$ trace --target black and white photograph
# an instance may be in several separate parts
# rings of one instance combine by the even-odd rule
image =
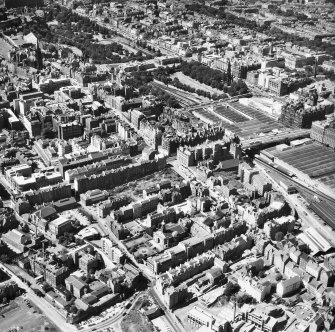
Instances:
[[[0,332],[335,332],[335,0],[0,0]]]

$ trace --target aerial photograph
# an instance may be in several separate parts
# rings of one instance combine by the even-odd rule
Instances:
[[[335,332],[335,0],[0,0],[0,332]]]

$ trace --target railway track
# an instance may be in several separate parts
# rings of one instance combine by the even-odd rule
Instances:
[[[255,157],[256,158],[257,162],[268,168],[269,168],[284,177],[292,182],[298,187],[299,187],[306,192],[308,192],[310,195],[315,196],[316,195],[330,203],[335,204],[335,199],[331,197],[317,189],[311,189],[293,178],[283,172],[279,169],[277,169],[273,167],[259,158]]]
[[[317,196],[319,200],[315,200],[306,199],[309,203],[309,209],[311,210],[323,221],[324,225],[328,225],[331,229],[335,231],[334,212],[333,208],[335,200],[331,197],[316,189],[311,189],[307,187],[290,176],[279,170],[273,167],[262,160],[255,158],[259,164],[261,164],[266,168],[270,169],[291,182],[294,183],[298,190],[303,196],[308,195],[313,197]]]
[[[180,91],[156,82],[151,82],[151,85],[164,91],[165,91],[172,96],[181,104],[181,106],[187,107],[188,106],[194,106],[200,103],[194,99],[196,98],[193,98],[186,96],[186,93]]]

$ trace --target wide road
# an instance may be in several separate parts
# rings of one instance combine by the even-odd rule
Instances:
[[[174,331],[175,332],[185,332],[185,330],[184,328],[165,305],[162,301],[154,288],[155,287],[151,287],[150,289],[150,293],[158,305],[161,307],[165,314],[165,316],[170,326],[170,329]]]
[[[4,265],[0,262],[0,268],[4,270],[8,274],[10,275],[12,279],[18,284],[18,286],[26,291],[28,299],[36,305],[46,316],[60,331],[65,332],[74,332],[78,331],[76,327],[66,322],[65,320],[52,305],[43,298],[36,295],[30,287],[23,282],[10,270]]]

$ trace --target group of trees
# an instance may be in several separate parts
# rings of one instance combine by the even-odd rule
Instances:
[[[0,262],[4,263],[8,263],[9,261],[9,256],[6,254],[1,254],[0,257]]]
[[[182,73],[200,82],[227,93],[232,96],[242,95],[248,93],[248,88],[245,82],[241,79],[232,82],[230,86],[226,84],[228,76],[227,74],[215,69],[210,68],[207,66],[196,61],[189,62],[183,61],[181,64],[181,69]]]
[[[186,61],[182,61],[181,66],[181,72],[186,75],[200,82],[222,91],[226,83],[224,83],[227,79],[226,74],[218,70],[213,69],[197,61],[188,62]]]
[[[176,69],[176,67],[167,67],[163,68],[159,68],[149,71],[144,70],[134,71],[126,77],[125,82],[128,85],[133,87],[134,88],[144,92],[147,91],[146,86],[147,84],[151,82],[155,79],[167,84],[171,83],[172,79],[171,80],[170,75],[174,73]],[[144,94],[146,93],[141,93]]]
[[[86,217],[89,223],[90,223],[94,222],[94,220],[93,216],[89,213],[83,208],[82,207],[78,209],[78,211],[82,216]]]
[[[153,72],[151,71],[135,71],[125,78],[125,84],[141,91],[139,93],[144,95],[147,90],[147,85],[148,83],[153,81]]]
[[[232,82],[231,86],[227,87],[228,86],[224,86],[223,91],[231,96],[235,96],[247,94],[249,92],[248,88],[246,84],[242,79],[239,79]]]
[[[176,76],[171,83],[175,87],[180,89],[191,93],[195,93],[201,96],[202,96],[216,100],[227,98],[227,96],[228,95],[224,94],[219,95],[214,93],[213,94],[208,91],[203,90],[201,89],[197,89],[186,84],[181,83],[179,79]]]
[[[197,93],[199,95],[210,98],[211,97],[211,93],[207,91],[199,89],[196,89],[186,84],[181,83],[177,77],[176,76],[172,82],[171,82],[175,87],[183,90],[189,92],[193,93]]]
[[[278,8],[273,12],[276,14],[281,16],[290,17],[295,17],[299,20],[301,21],[306,20],[311,20],[305,14],[301,13],[296,13],[292,10],[283,11],[279,8]]]
[[[160,89],[156,88],[152,88],[150,92],[151,93],[156,96],[159,100],[163,101],[167,106],[174,108],[179,108],[181,107],[177,100],[172,96],[166,92]]]
[[[323,66],[318,66],[317,69],[317,73],[320,74],[325,75],[325,77],[333,81],[335,80],[335,72],[332,70],[327,70],[322,67]]]
[[[220,18],[225,15],[225,11],[224,7],[215,8],[213,7],[202,4],[197,3],[195,4],[190,4],[185,6],[189,11],[196,12],[200,14],[205,16],[216,17]]]
[[[66,246],[70,244],[71,243],[75,242],[75,237],[73,233],[69,233],[65,232],[64,234],[59,237],[59,243],[62,245]]]
[[[141,61],[152,58],[149,56],[145,56],[140,52],[134,54],[123,48],[121,44],[115,42],[103,45],[96,42],[94,35],[101,34],[110,37],[112,32],[108,29],[103,27],[92,21],[88,18],[79,15],[66,8],[56,7],[50,9],[45,18],[36,18],[30,22],[26,22],[23,27],[23,33],[27,34],[32,31],[40,40],[55,44],[58,43],[76,47],[81,50],[85,58],[91,58],[97,63],[118,63],[132,61]],[[59,24],[50,28],[46,23],[52,20],[56,20]]]
[[[239,293],[240,289],[240,287],[237,283],[228,282],[224,291],[223,296],[220,297],[219,300],[222,304],[228,301],[232,301],[232,302],[237,304],[238,307],[242,307],[244,303],[245,304],[255,304],[256,300],[251,296],[245,293]]]
[[[150,52],[152,53],[150,54],[157,56],[161,56],[162,54],[160,50],[157,50],[157,51],[148,44],[147,43],[147,42],[142,40],[138,40],[134,43],[134,47],[136,45],[138,47],[143,48]]]
[[[230,297],[238,292],[239,292],[240,288],[241,287],[237,284],[229,281],[226,285],[224,292],[224,295],[228,297]]]

